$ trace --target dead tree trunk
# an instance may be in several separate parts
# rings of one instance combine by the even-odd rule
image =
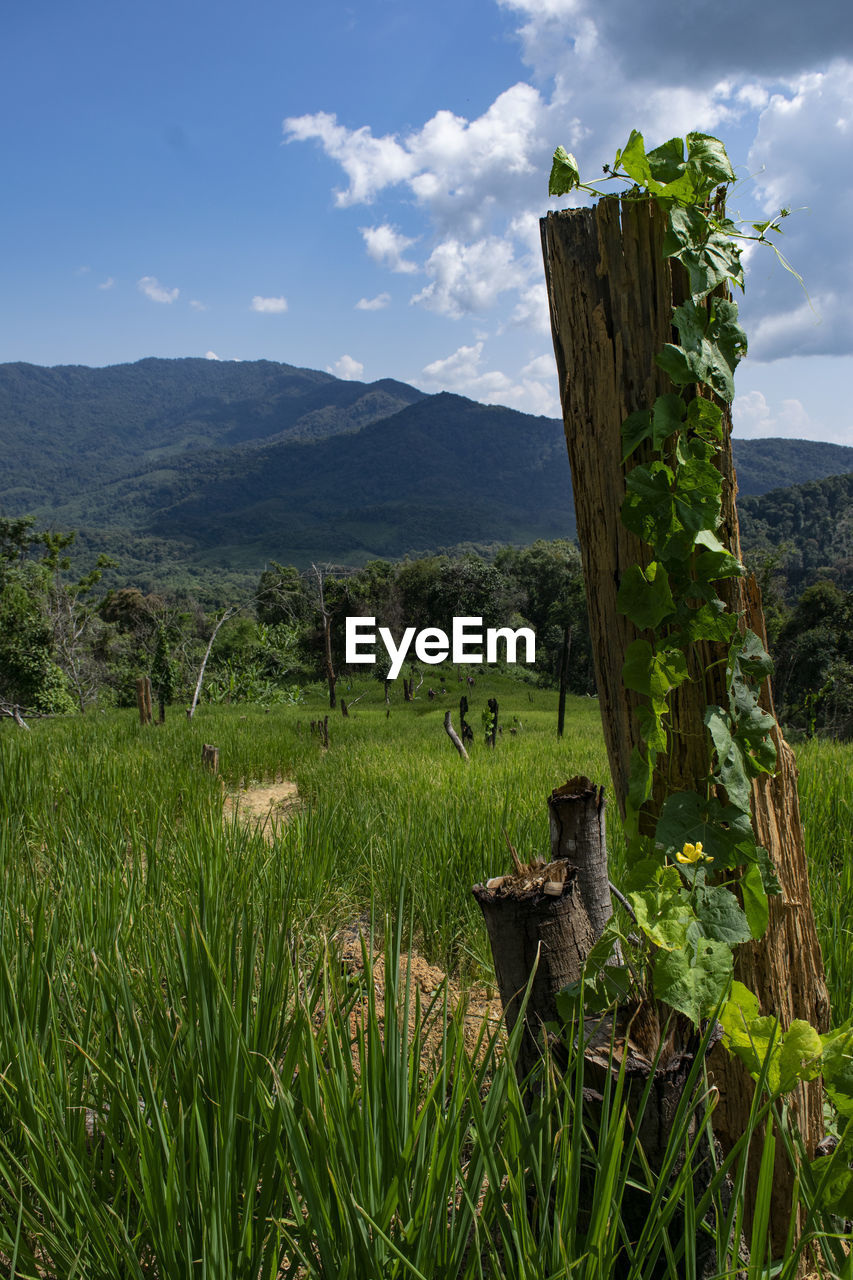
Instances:
[[[449,710],[445,713],[444,722],[444,728],[453,745],[463,760],[468,761],[469,757],[465,747],[462,741],[456,733],[452,725],[451,718],[451,713]]]
[[[647,564],[650,552],[621,525],[620,510],[625,491],[620,426],[630,412],[649,407],[657,396],[672,391],[668,378],[655,364],[655,355],[672,336],[671,306],[684,298],[685,288],[680,267],[661,255],[666,216],[651,202],[624,202],[610,197],[592,208],[547,215],[541,226],[554,343],[583,564],[603,727],[616,797],[624,813],[631,750],[639,738],[633,713],[640,698],[624,688],[621,675],[625,649],[639,634],[615,606],[621,575],[634,563]],[[757,838],[769,851],[784,890],[782,898],[770,898],[770,924],[764,939],[738,949],[736,974],[758,994],[764,1013],[778,1014],[784,1027],[794,1018],[804,1018],[822,1030],[828,1025],[828,1001],[812,911],[792,752],[777,733],[778,775],[753,785],[753,811]],[[677,750],[658,761],[660,780],[667,776],[669,789],[692,790],[708,775],[709,749],[703,718],[706,705],[727,703],[723,651],[709,644],[692,656],[691,676],[673,697],[672,719]],[[752,1084],[737,1061],[720,1054],[714,1067],[722,1101],[714,1120],[724,1145],[743,1132]],[[718,537],[736,555],[740,555],[729,419],[720,464],[723,477],[723,518]],[[822,1093],[818,1082],[802,1087],[794,1097],[795,1116],[810,1153],[822,1133]],[[757,585],[730,579],[728,603],[760,637],[765,633]],[[792,1181],[779,1143],[772,1221],[782,1233],[788,1220]],[[654,793],[659,803],[664,783],[659,781]]]
[[[152,695],[150,678],[146,677],[141,677],[136,680],[137,703],[140,719],[140,723],[143,725],[152,723]]]
[[[609,883],[605,825],[605,808],[604,789],[597,786],[583,775],[571,779],[551,793],[548,803],[552,861],[563,858],[577,874],[579,891],[596,938],[600,937],[612,914],[612,906]]]

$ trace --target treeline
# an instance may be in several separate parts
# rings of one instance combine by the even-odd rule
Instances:
[[[556,680],[562,656],[568,647],[568,689],[582,694],[595,691],[579,556],[571,542],[538,542],[525,549],[501,548],[491,562],[472,552],[458,557],[438,555],[400,562],[374,561],[357,570],[325,565],[302,571],[272,562],[260,576],[253,601],[220,626],[206,671],[202,698],[214,701],[248,701],[264,704],[297,700],[304,685],[327,678],[330,662],[336,675],[346,675],[343,619],[348,615],[372,616],[399,636],[405,626],[450,628],[453,616],[480,616],[486,626],[533,626],[537,635],[537,660],[525,677],[546,684]],[[149,675],[157,700],[166,704],[190,702],[206,646],[224,610],[207,610],[187,595],[145,592],[132,585],[100,591],[102,572],[112,564],[103,556],[82,576],[72,569],[74,535],[43,532],[30,518],[0,518],[0,714],[46,715],[135,704],[137,678]],[[378,661],[372,673],[383,680],[388,668]]]
[[[380,645],[375,666],[346,671],[344,619],[348,616],[372,616],[399,640],[405,627],[451,629],[453,617],[480,617],[484,627],[532,627],[536,634],[536,665],[510,667],[519,677],[556,687],[564,666],[567,690],[580,695],[596,692],[579,552],[568,540],[539,541],[525,548],[499,547],[491,554],[439,554],[399,561],[375,560],[358,569],[319,564],[304,572],[272,561],[259,577],[253,598],[219,628],[206,671],[202,699],[212,701],[247,701],[267,705],[299,699],[306,685],[369,672],[382,681],[390,665]],[[72,569],[74,535],[38,531],[32,518],[0,519],[0,714],[23,717],[135,704],[137,678],[150,675],[157,699],[166,705],[190,702],[206,647],[230,600],[217,609],[202,606],[189,594],[145,592],[133,584],[103,592],[101,575],[112,563],[102,556],[83,573]],[[797,732],[853,738],[853,592],[831,581],[813,582],[790,601],[773,556],[760,561],[770,648],[776,663],[774,690],[780,719]]]

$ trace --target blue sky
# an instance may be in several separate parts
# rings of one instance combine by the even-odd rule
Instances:
[[[738,376],[736,432],[853,442],[853,249],[853,9],[847,0],[762,5],[741,1],[602,0],[359,0],[359,4],[153,0],[145,6],[88,1],[33,0],[6,13],[2,84],[6,186],[2,209],[0,360],[105,365],[155,355],[279,360],[369,380],[387,377],[556,416],[558,406],[538,244],[551,153],[561,143],[578,156],[583,174],[594,177],[636,126],[651,144],[693,128],[722,136],[743,179],[730,207],[756,217],[790,205],[784,248],[806,282],[809,296],[768,254],[751,256],[743,313],[752,349]]]

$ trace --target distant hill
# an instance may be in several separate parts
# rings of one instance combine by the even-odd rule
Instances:
[[[806,585],[820,578],[830,579],[846,590],[853,590],[853,474],[845,474],[775,490],[757,497],[746,497],[738,502],[743,552],[774,557],[792,596],[799,595]]]
[[[268,361],[228,362],[193,358],[173,360],[150,358],[135,363],[98,368],[79,366],[40,367],[21,363],[0,365],[0,451],[14,463],[0,482],[0,502],[22,508],[39,507],[58,496],[85,494],[102,482],[138,469],[140,465],[213,449],[228,449],[261,441],[323,438],[357,430],[424,398],[424,392],[387,378],[371,384],[341,380],[329,374]]]
[[[537,538],[575,535],[570,476],[561,422],[442,393],[431,396],[389,379],[367,384],[271,361],[227,362],[153,359],[101,369],[0,364],[0,512],[32,515],[53,528],[77,528],[84,550],[110,552],[122,563],[116,578],[145,586],[180,577],[196,585],[229,572],[245,584],[271,559],[304,565],[316,559],[353,563],[465,543],[529,542]],[[853,471],[853,447],[789,440],[733,441],[740,495],[756,495],[778,486]]]

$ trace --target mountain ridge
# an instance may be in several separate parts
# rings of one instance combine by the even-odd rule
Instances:
[[[316,558],[358,563],[379,556],[391,558],[464,543],[522,542],[575,534],[570,475],[561,422],[443,392],[431,395],[390,378],[364,384],[274,361],[220,362],[192,357],[176,360],[148,359],[96,369],[80,366],[0,365],[0,447],[8,462],[0,479],[0,509],[11,515],[34,514],[41,525],[79,529],[84,546],[111,551],[131,573],[167,573],[170,558],[207,572],[218,566],[249,574],[271,559],[303,565]],[[821,442],[733,439],[740,497],[761,494],[793,479],[804,483],[853,470],[853,448]]]

